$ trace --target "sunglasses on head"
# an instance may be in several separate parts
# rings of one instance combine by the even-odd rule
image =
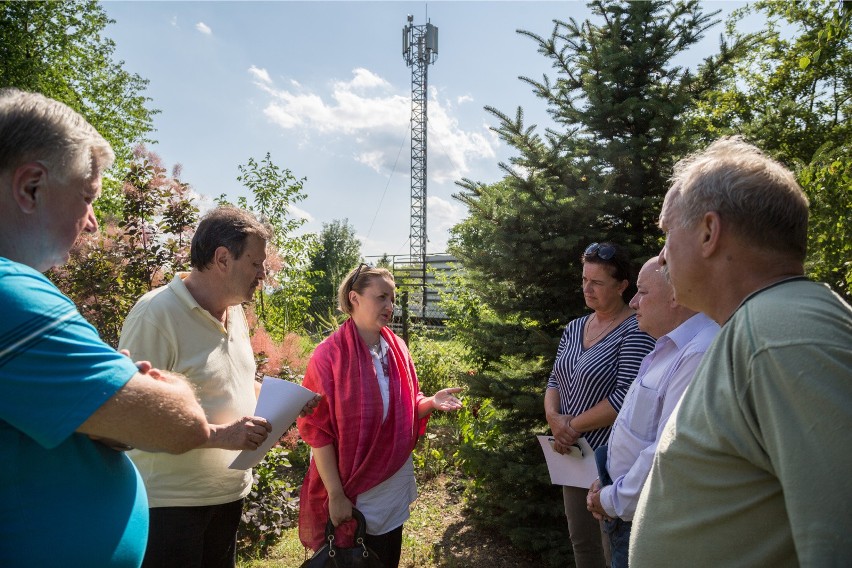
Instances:
[[[350,281],[348,287],[347,294],[353,290],[355,282],[356,282],[363,268],[370,268],[370,265],[365,263],[361,263],[356,270],[353,277]]]
[[[602,260],[606,261],[612,259],[616,253],[616,247],[609,245],[602,245],[598,243],[592,243],[585,249],[584,254],[585,257],[590,258],[596,256]]]

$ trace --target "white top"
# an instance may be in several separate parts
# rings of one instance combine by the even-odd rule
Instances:
[[[355,505],[364,515],[367,525],[367,533],[373,535],[381,535],[400,527],[410,516],[409,505],[418,497],[414,473],[413,460],[410,455],[401,468],[388,479],[358,496]],[[380,338],[380,353],[370,349],[383,402],[383,421],[387,418],[389,403],[389,378],[385,370],[388,364],[388,345],[384,338]]]
[[[404,465],[393,475],[388,479],[357,497],[355,506],[363,513],[367,524],[367,533],[373,535],[381,535],[391,531],[402,525],[410,516],[409,506],[417,497],[417,491],[414,473],[413,458],[409,456]]]
[[[602,489],[600,495],[601,505],[610,517],[618,517],[625,521],[631,521],[636,510],[640,493],[651,468],[660,432],[689,384],[702,357],[719,330],[719,326],[702,313],[693,316],[669,333],[659,338],[653,350],[643,359],[637,377],[630,387],[612,429],[607,448],[607,470],[614,483]]]
[[[389,379],[385,370],[388,364],[388,357],[387,353],[389,348],[388,344],[384,338],[380,336],[380,353],[369,348],[369,350],[373,360],[383,404],[383,409],[382,422],[386,419],[388,413],[389,401]]]

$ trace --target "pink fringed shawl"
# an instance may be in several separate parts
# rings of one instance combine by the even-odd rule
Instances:
[[[404,342],[388,328],[382,328],[382,336],[388,344],[389,382],[389,405],[387,419],[382,423],[382,401],[372,357],[351,318],[316,348],[309,362],[303,383],[305,387],[323,395],[321,402],[311,415],[297,420],[300,436],[313,448],[333,444],[337,453],[338,469],[345,494],[354,504],[358,495],[374,487],[394,474],[407,460],[419,436],[424,434],[428,418],[417,419],[417,405],[422,398],[412,360]],[[328,495],[312,459],[302,487],[300,501],[299,532],[302,543],[314,551],[323,544],[325,524],[328,518]],[[338,528],[336,544],[351,547],[354,522]]]

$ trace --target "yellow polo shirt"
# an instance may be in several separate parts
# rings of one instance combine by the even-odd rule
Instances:
[[[135,304],[124,323],[118,348],[130,350],[133,361],[148,360],[156,368],[170,370],[185,375],[195,387],[197,397],[210,423],[223,424],[254,413],[256,404],[254,377],[256,368],[245,315],[241,306],[231,306],[228,311],[227,328],[196,302],[182,281],[189,273],[180,273],[167,285],[146,294]],[[127,453],[136,465],[145,483],[150,507],[219,505],[237,500],[248,494],[251,486],[251,470],[231,470],[227,468],[240,452],[220,449],[198,449],[179,455],[134,450]]]

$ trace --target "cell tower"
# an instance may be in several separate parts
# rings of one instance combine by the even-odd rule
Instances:
[[[406,63],[412,69],[411,82],[411,204],[410,249],[411,261],[415,268],[412,274],[417,285],[422,291],[421,317],[425,318],[427,301],[426,286],[427,203],[427,88],[428,66],[438,58],[438,28],[430,23],[423,25],[413,25],[413,15],[407,15],[408,24],[403,28],[403,56]]]

